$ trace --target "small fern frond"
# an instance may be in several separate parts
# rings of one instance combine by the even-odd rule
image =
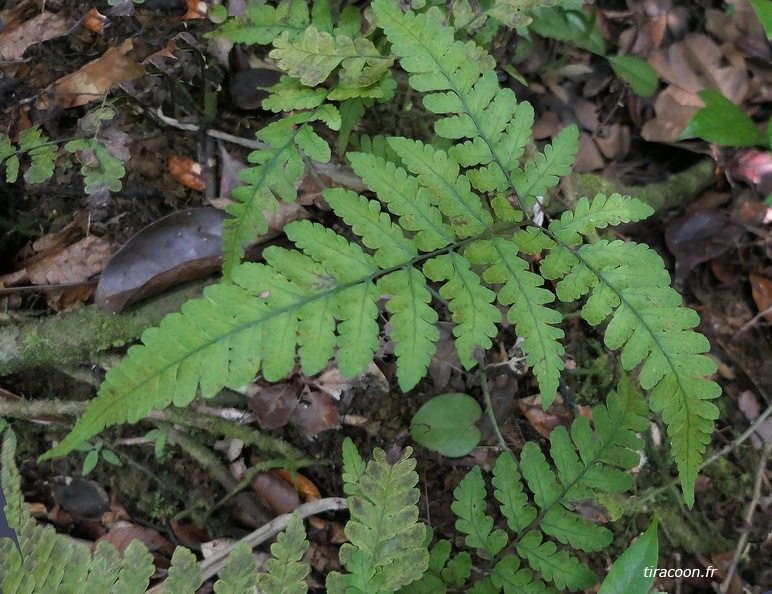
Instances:
[[[309,25],[302,35],[293,41],[288,31],[283,32],[282,36],[273,42],[275,49],[270,52],[269,56],[277,60],[279,67],[306,86],[312,87],[320,84],[326,80],[338,66],[343,66],[339,76],[341,84],[348,87],[367,87],[377,82],[393,64],[393,58],[382,57],[371,41],[362,37],[352,38],[344,35],[334,36]]]
[[[313,114],[321,108],[317,106],[314,111],[298,113],[268,125],[257,133],[257,137],[269,145],[270,149],[253,151],[249,156],[250,162],[259,164],[241,171],[240,178],[246,185],[233,189],[232,196],[237,202],[228,206],[226,211],[234,217],[224,222],[223,241],[224,260],[223,268],[226,278],[230,278],[234,268],[244,256],[244,246],[252,243],[269,228],[263,211],[277,211],[280,207],[276,197],[287,203],[293,202],[297,196],[295,184],[303,176],[304,164],[298,151],[299,147],[306,151],[309,157],[320,162],[329,162],[330,150],[326,142],[311,129],[310,124]]]
[[[244,541],[240,541],[229,555],[224,568],[219,574],[219,578],[214,585],[214,594],[244,594],[250,592],[255,592],[258,584],[258,574],[254,557],[250,546]]]
[[[84,178],[86,194],[92,194],[103,187],[112,192],[119,192],[122,187],[122,179],[125,174],[124,161],[111,154],[105,145],[94,138],[76,139],[65,144],[65,150],[71,153],[76,153],[81,163],[81,172]]]
[[[308,9],[308,3],[304,0],[288,0],[279,3],[277,7],[265,4],[250,3],[243,16],[227,20],[216,30],[205,35],[205,37],[222,37],[237,43],[269,45],[287,31],[292,37],[299,36],[304,32],[310,21]]]
[[[19,153],[27,153],[31,160],[30,167],[24,172],[24,179],[29,183],[43,183],[52,177],[55,169],[57,146],[56,142],[50,142],[47,136],[41,132],[40,125],[34,125],[20,132],[16,149],[6,134],[0,132],[0,163],[6,163],[6,179],[7,183],[13,183],[17,180],[20,167]]]
[[[150,578],[155,572],[152,555],[140,540],[134,540],[126,548],[116,582],[109,594],[145,594]]]
[[[375,448],[372,460],[365,465],[351,441],[348,437],[343,443],[344,459],[344,477],[351,518],[345,528],[350,542],[341,545],[340,560],[350,573],[331,572],[327,579],[327,591],[333,594],[383,593],[392,592],[420,578],[428,566],[429,555],[424,543],[426,528],[418,522],[418,491],[415,487],[419,478],[415,470],[415,460],[409,457],[410,447],[402,458],[392,465],[387,461],[385,452]],[[356,485],[349,483],[356,478]]]
[[[713,422],[718,416],[718,409],[710,400],[718,397],[721,392],[719,385],[703,378],[715,372],[715,363],[703,354],[709,350],[707,338],[690,330],[699,324],[699,317],[693,310],[680,307],[681,297],[670,285],[670,279],[659,256],[644,244],[603,241],[580,247],[574,252],[559,248],[543,260],[542,273],[548,278],[562,278],[557,285],[557,296],[564,301],[573,300],[589,292],[589,297],[581,311],[585,320],[596,327],[611,316],[605,334],[605,344],[612,349],[622,349],[620,360],[623,368],[630,371],[642,364],[639,374],[640,387],[651,391],[649,404],[652,410],[659,413],[668,427],[673,455],[678,467],[687,504],[693,505],[693,490],[698,468],[713,429]]]
[[[305,539],[306,535],[302,518],[295,514],[290,521],[285,531],[278,535],[276,541],[271,547],[272,558],[266,562],[266,572],[260,576],[259,582],[260,590],[266,594],[305,594],[308,590],[305,580],[310,571],[310,565],[301,561],[310,543]]]
[[[191,592],[196,592],[203,582],[201,571],[194,554],[188,549],[184,547],[177,547],[172,557],[170,567],[168,571],[167,576],[163,583],[163,594],[187,594]]]
[[[457,530],[466,535],[465,541],[468,547],[475,549],[482,558],[492,561],[496,556],[507,544],[507,534],[501,529],[493,529],[494,521],[492,517],[485,513],[486,490],[480,469],[476,466],[466,475],[454,492],[454,501],[450,507],[458,518],[455,525]]]

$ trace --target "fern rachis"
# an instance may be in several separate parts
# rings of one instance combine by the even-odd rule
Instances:
[[[144,345],[132,347],[123,363],[109,372],[98,396],[70,435],[47,456],[61,455],[110,424],[139,420],[153,408],[187,404],[199,393],[208,398],[225,386],[240,387],[261,370],[266,380],[279,380],[293,369],[297,352],[304,372],[317,373],[336,352],[340,371],[351,376],[363,371],[378,348],[377,301],[386,296],[401,389],[411,390],[426,373],[438,334],[428,281],[437,283],[451,315],[459,358],[468,370],[477,364],[476,350],[489,348],[501,316],[499,305],[517,331],[540,386],[545,407],[554,399],[563,363],[561,314],[551,306],[556,295],[544,287],[546,279],[557,281],[556,297],[565,302],[586,298],[581,314],[593,327],[607,322],[606,345],[621,350],[622,367],[639,371],[641,386],[651,391],[650,408],[662,414],[670,435],[687,502],[692,504],[695,474],[718,411],[709,401],[721,392],[715,383],[702,379],[716,368],[704,354],[708,342],[691,330],[698,322],[696,314],[682,307],[659,258],[645,246],[604,241],[583,245],[583,237],[607,226],[646,218],[652,210],[635,199],[614,195],[580,200],[576,208],[542,229],[512,203],[528,208],[571,169],[578,136],[577,127],[567,127],[535,159],[520,163],[533,120],[533,110],[497,84],[490,57],[472,42],[459,42],[434,7],[422,14],[404,13],[393,0],[375,0],[371,6],[394,54],[428,110],[441,118],[435,123],[436,143],[389,137],[388,150],[348,154],[353,169],[373,194],[366,196],[338,188],[323,193],[337,215],[361,238],[361,245],[307,220],[291,223],[284,229],[297,249],[267,248],[264,264],[228,265],[231,284],[218,284],[143,335]],[[294,180],[303,162],[287,147],[299,137],[321,161],[330,153],[317,147],[308,111],[291,120],[300,126],[270,129],[264,139],[274,148],[252,159],[260,165],[244,176],[258,181],[244,192],[233,228],[250,229],[262,200],[274,201],[271,188],[285,200],[294,199],[294,190],[279,169],[267,171],[272,159],[283,159]],[[538,275],[523,255],[544,254]],[[285,80],[280,92],[309,94],[296,84]],[[239,230],[228,245],[235,251],[246,236]],[[322,109],[325,99],[316,98],[310,111]],[[294,50],[282,40],[285,58]]]

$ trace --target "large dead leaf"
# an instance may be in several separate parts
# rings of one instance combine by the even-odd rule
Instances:
[[[74,107],[84,105],[94,101],[101,100],[112,85],[141,77],[145,74],[145,68],[127,55],[133,48],[132,40],[128,39],[121,46],[108,49],[103,56],[87,64],[75,72],[65,76],[54,83],[54,87],[60,104],[65,107]]]
[[[32,18],[25,21],[24,14],[29,3],[25,3],[13,9],[0,11],[0,23],[4,24],[0,32],[0,60],[9,62],[21,60],[25,51],[31,46],[57,37],[65,34],[71,27],[63,17],[47,11],[41,12]]]
[[[205,207],[177,212],[165,217],[143,229],[131,238],[111,260],[103,272],[98,285],[95,298],[96,303],[108,311],[118,312],[131,303],[182,282],[210,274],[220,267],[222,255],[222,223],[227,215],[217,209]]]
[[[222,261],[222,222],[228,215],[214,207],[201,207],[178,212],[165,217],[143,229],[128,241],[109,262],[101,276],[95,296],[96,303],[110,312],[117,313],[128,305],[148,296],[156,294],[171,286],[210,274],[219,269]],[[284,204],[278,212],[265,212],[270,227],[267,233],[257,239],[256,245],[276,237],[288,222],[308,217],[307,211],[297,204]]]
[[[697,95],[700,90],[715,89],[739,106],[745,100],[749,90],[749,82],[744,60],[730,44],[720,46],[707,36],[693,33],[683,40],[653,54],[649,61],[661,78],[671,84],[657,98],[654,108],[656,117],[645,124],[642,130],[642,137],[651,142],[673,142],[685,128],[692,116],[703,104]]]

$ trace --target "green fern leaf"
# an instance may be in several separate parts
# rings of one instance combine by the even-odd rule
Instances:
[[[517,533],[523,532],[537,518],[537,510],[533,506],[527,505],[528,501],[527,495],[524,491],[517,465],[513,455],[509,452],[503,452],[496,461],[492,482],[495,488],[494,495],[501,505],[501,510],[511,530]]]
[[[426,529],[418,520],[417,502],[420,495],[416,487],[418,476],[415,470],[415,460],[409,457],[410,447],[406,451],[405,456],[394,464],[389,464],[384,451],[375,448],[372,459],[363,469],[364,462],[348,439],[344,446],[344,475],[346,493],[351,493],[348,499],[351,518],[345,529],[350,542],[341,545],[340,560],[350,573],[343,575],[333,571],[327,578],[327,592],[350,594],[392,592],[420,578],[428,567],[429,555],[425,545]],[[353,478],[358,480],[357,486],[352,486],[348,481]]]
[[[279,113],[284,111],[307,110],[320,107],[328,96],[328,90],[322,87],[312,88],[305,86],[296,79],[283,75],[279,82],[271,88],[271,95],[262,101],[262,105],[264,109]]]
[[[380,200],[387,204],[391,212],[399,218],[400,227],[407,231],[415,232],[414,240],[417,247],[421,250],[427,252],[445,247],[454,241],[455,233],[443,220],[442,213],[431,202],[430,194],[426,188],[419,186],[417,179],[407,174],[404,169],[380,157],[362,153],[353,153],[348,156],[354,170],[371,190],[376,191]]]
[[[396,342],[395,353],[398,362],[397,375],[400,386],[404,391],[411,389],[426,375],[432,356],[436,349],[435,344],[441,334],[434,324],[438,321],[438,314],[429,304],[431,296],[427,288],[424,276],[413,267],[396,271],[379,279],[377,286],[381,293],[394,294],[385,307],[391,315],[391,321],[394,328],[390,337]]]
[[[565,211],[559,220],[553,220],[549,228],[555,235],[559,241],[566,245],[577,245],[581,243],[581,235],[588,236],[596,231],[609,225],[618,225],[622,223],[637,222],[650,216],[655,211],[649,206],[636,199],[614,194],[608,197],[600,194],[591,201],[585,197],[578,199],[574,211]]]
[[[590,291],[591,295],[582,309],[582,316],[591,324],[598,325],[611,315],[605,334],[605,344],[612,349],[622,348],[620,360],[624,370],[632,370],[645,360],[639,374],[640,387],[651,391],[649,404],[652,410],[661,414],[668,427],[673,455],[678,467],[687,504],[692,506],[694,499],[693,491],[699,465],[713,429],[713,422],[718,416],[718,408],[708,401],[718,397],[721,391],[719,385],[703,378],[715,372],[715,364],[703,354],[710,348],[704,336],[691,331],[700,321],[695,311],[680,307],[681,297],[670,285],[670,279],[659,256],[646,246],[631,243],[601,241],[580,248],[575,252],[561,249],[544,259],[542,271],[547,278],[564,278],[557,284],[557,295],[562,300],[572,300]]]
[[[554,300],[553,294],[541,287],[543,279],[528,270],[528,263],[519,257],[519,247],[512,242],[498,237],[490,241],[478,241],[467,249],[468,256],[473,262],[493,265],[485,271],[483,277],[490,283],[504,285],[497,295],[501,305],[511,306],[507,313],[508,320],[516,326],[517,335],[524,339],[522,347],[539,381],[544,409],[551,405],[557,392],[560,372],[563,368],[562,356],[565,352],[563,347],[558,341],[565,334],[556,325],[563,321],[560,313],[544,305]]]
[[[244,255],[244,246],[254,242],[259,235],[267,232],[268,224],[263,212],[279,210],[279,203],[276,197],[287,203],[293,202],[298,195],[294,184],[302,177],[304,164],[297,147],[308,149],[310,158],[326,161],[330,159],[330,150],[326,143],[310,129],[310,123],[321,106],[311,111],[294,114],[266,126],[257,133],[257,138],[270,145],[270,149],[254,151],[250,154],[249,161],[258,165],[241,171],[240,178],[246,185],[234,189],[231,196],[238,201],[225,210],[235,218],[226,220],[223,225],[224,274],[228,279]]]
[[[453,321],[457,324],[453,331],[456,338],[456,348],[463,365],[468,369],[477,364],[474,353],[478,349],[488,350],[492,345],[492,339],[498,332],[496,324],[501,318],[501,313],[492,303],[496,296],[494,292],[481,285],[479,276],[471,270],[469,261],[453,252],[451,254],[439,256],[426,262],[424,266],[424,273],[434,281],[447,281],[440,290],[440,295],[449,301],[449,308],[453,315]]]
[[[258,573],[251,547],[244,541],[240,541],[229,555],[225,567],[219,574],[219,578],[214,585],[214,593],[219,594],[242,594],[255,591],[258,584]]]
[[[163,586],[163,594],[187,594],[191,592],[195,592],[203,583],[200,567],[199,567],[195,556],[191,551],[184,547],[178,546],[173,555],[167,577],[164,581]]]
[[[450,507],[458,518],[456,522],[456,528],[466,535],[466,544],[471,548],[476,549],[483,558],[491,560],[507,545],[507,536],[505,532],[499,529],[493,530],[493,519],[485,513],[485,485],[479,467],[474,467],[464,478],[454,492],[454,501]]]
[[[54,173],[57,149],[55,144],[48,144],[48,138],[43,134],[37,125],[22,131],[19,135],[18,145],[20,150],[28,152],[31,159],[31,165],[24,175],[24,179],[29,183],[41,183],[46,181],[52,177]]]
[[[245,13],[242,17],[227,20],[216,30],[205,35],[205,37],[222,37],[237,43],[269,45],[281,36],[283,32],[290,32],[294,37],[304,33],[309,22],[308,4],[303,0],[288,0],[275,7],[264,4],[250,3]]]
[[[10,138],[7,134],[0,133],[0,164],[5,163],[6,169],[6,183],[15,183],[18,178],[19,166],[20,165],[18,155],[16,154],[16,150],[12,144]]]
[[[309,86],[316,86],[327,80],[335,69],[342,64],[341,83],[348,86],[365,87],[373,84],[384,75],[393,62],[393,58],[383,58],[370,40],[362,37],[351,38],[343,35],[335,37],[328,32],[320,31],[315,26],[309,26],[303,35],[292,41],[288,31],[283,32],[282,36],[274,41],[275,49],[270,52],[269,56],[277,60],[280,67],[303,84]]]
[[[543,541],[538,531],[530,531],[517,543],[516,547],[519,554],[527,559],[532,568],[540,572],[544,578],[554,583],[559,590],[568,590],[572,591],[585,590],[597,584],[597,576],[584,564],[580,562],[565,551],[557,551],[556,545],[550,541]]]
[[[119,192],[123,186],[121,181],[125,174],[125,169],[122,161],[110,153],[104,145],[95,139],[76,139],[65,144],[65,150],[71,153],[77,153],[82,164],[81,172],[84,177],[85,187],[85,193],[92,194],[103,186],[112,192]]]
[[[133,540],[126,549],[122,561],[122,565],[118,574],[118,578],[112,590],[112,594],[142,594],[146,591],[150,578],[155,571],[152,555],[144,545],[138,540]]]
[[[271,547],[272,558],[266,562],[266,571],[260,578],[259,582],[260,590],[266,594],[305,594],[308,590],[305,580],[310,571],[310,565],[301,561],[309,545],[305,537],[305,532],[302,518],[294,514],[285,531],[279,534],[276,541]]]
[[[110,594],[118,576],[121,566],[121,560],[118,552],[114,546],[106,541],[103,541],[97,544],[92,562],[89,568],[89,573],[84,583],[84,590],[91,593],[98,594]]]
[[[491,573],[490,579],[497,592],[502,591],[506,594],[556,594],[553,589],[545,585],[543,581],[534,578],[533,574],[529,569],[522,567],[519,559],[513,555],[506,555],[497,562]]]
[[[516,171],[512,178],[514,187],[521,200],[545,195],[548,188],[555,186],[561,177],[571,173],[575,153],[578,146],[579,131],[577,126],[571,125],[563,129],[558,135],[553,142],[545,147],[543,153],[538,153],[533,161],[529,161],[523,169]]]

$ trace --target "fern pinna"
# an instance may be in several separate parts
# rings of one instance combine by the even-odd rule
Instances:
[[[513,91],[499,88],[492,58],[472,42],[459,42],[436,7],[423,14],[404,13],[394,0],[373,0],[372,11],[414,89],[423,93],[423,106],[438,117],[434,144],[395,136],[388,139],[388,149],[348,154],[352,168],[378,199],[338,188],[323,192],[331,207],[362,241],[354,243],[313,221],[293,222],[284,229],[297,249],[268,248],[264,264],[246,263],[231,268],[231,281],[207,288],[205,294],[142,335],[143,345],[132,347],[123,363],[109,371],[98,395],[68,437],[45,457],[62,455],[110,424],[139,421],[153,408],[188,405],[197,393],[210,398],[225,386],[240,387],[261,371],[268,381],[279,380],[292,371],[298,357],[304,373],[317,374],[335,354],[341,372],[350,377],[364,371],[378,347],[378,300],[387,296],[400,388],[411,390],[426,373],[439,334],[429,281],[436,283],[452,317],[458,354],[466,369],[477,364],[477,351],[491,347],[504,307],[539,382],[545,408],[553,402],[563,364],[561,314],[550,306],[556,294],[544,287],[544,279],[555,281],[557,298],[566,302],[586,297],[581,315],[593,326],[606,325],[606,346],[620,350],[624,370],[639,369],[640,386],[651,391],[650,405],[666,422],[686,499],[691,506],[697,470],[718,411],[710,401],[721,393],[718,385],[703,378],[715,371],[705,338],[691,330],[699,322],[696,312],[683,308],[660,258],[645,245],[604,240],[583,245],[583,237],[609,225],[639,220],[651,214],[651,208],[634,199],[617,195],[581,199],[574,210],[542,228],[528,216],[537,200],[571,170],[578,137],[577,127],[569,126],[531,160],[521,163],[534,119],[531,105],[517,102]],[[538,275],[522,255],[545,254]]]

